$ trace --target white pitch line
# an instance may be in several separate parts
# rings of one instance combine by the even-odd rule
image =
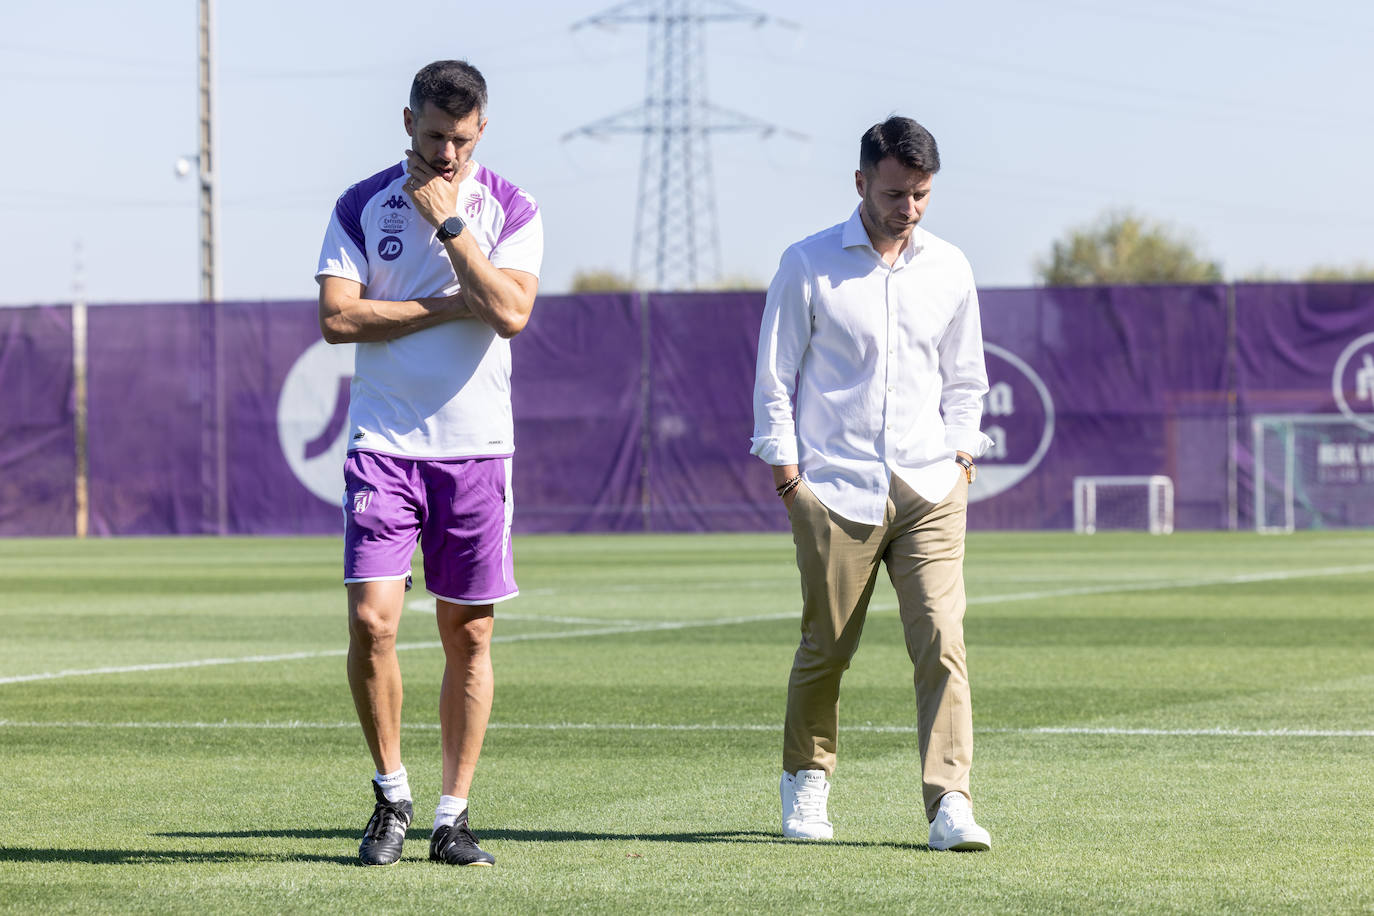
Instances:
[[[1142,591],[1151,591],[1344,575],[1374,573],[1374,564],[1300,570],[1279,571],[1145,583],[1129,583],[972,597],[968,604],[989,604],[1081,595]],[[86,669],[75,669],[0,677],[0,685],[92,675],[148,672],[234,664],[279,662],[346,656],[346,649],[205,659]],[[493,643],[582,638],[586,637],[735,625],[759,622],[797,619],[797,611],[688,621],[649,622],[632,624],[618,623],[614,626],[547,633],[515,634],[493,637]],[[397,651],[439,648],[441,643],[435,641],[397,645]],[[895,605],[879,604],[870,608],[871,612],[894,611]],[[552,619],[529,614],[529,619]]]
[[[1037,727],[975,727],[975,733],[1031,736],[1283,738],[1374,738],[1374,730],[1342,729],[1304,729],[1176,728],[1076,727],[1041,726]],[[0,728],[173,730],[353,730],[359,726],[354,722],[309,722],[294,720],[275,722],[107,722],[83,721],[52,722],[0,720]],[[596,732],[600,731],[773,733],[782,731],[782,724],[654,723],[493,723],[488,724],[488,730],[547,732]],[[841,726],[843,731],[876,734],[918,734],[916,726],[855,724]],[[412,723],[401,726],[406,730],[437,731],[438,723]]]
[[[643,624],[644,620],[575,617],[516,613],[502,610],[497,614],[502,621],[536,621],[540,622],[603,626],[609,625],[632,626]],[[435,610],[434,601],[421,598],[408,601],[404,609],[433,614]]]
[[[216,658],[122,666],[113,666],[90,669],[73,669],[24,675],[8,676],[0,679],[0,684],[4,684],[82,676],[144,672],[249,663],[290,661],[332,656],[344,656],[348,650],[329,650],[318,652],[298,652],[273,655],[262,655],[227,658]]]
[[[1031,728],[993,728],[975,729],[987,733],[1056,735],[1169,737],[1255,737],[1270,738],[1295,737],[1306,738],[1351,737],[1367,738],[1374,737],[1374,730],[1358,730],[1287,729],[1193,728],[1168,729],[1152,728],[1104,727],[1065,727],[1043,726]]]
[[[1274,571],[1214,577],[1202,577],[1170,581],[1109,584],[975,597],[968,598],[968,604],[986,604],[1123,592],[1168,590],[1221,585],[1230,585],[1343,575],[1374,573],[1374,564],[1357,565],[1304,570]]]

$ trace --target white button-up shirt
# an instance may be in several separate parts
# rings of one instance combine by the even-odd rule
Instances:
[[[864,525],[883,522],[891,472],[896,474],[924,499],[937,503],[950,493],[962,471],[953,459],[957,450],[980,457],[992,442],[980,430],[983,395],[988,391],[978,303],[971,269],[961,250],[917,226],[890,268],[872,246],[857,207],[850,219],[788,247],[769,288],[761,328],[754,397],[755,426],[751,452],[773,466],[798,464],[807,486],[831,511]]]

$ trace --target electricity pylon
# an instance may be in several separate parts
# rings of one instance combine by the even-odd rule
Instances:
[[[574,24],[573,30],[592,25],[647,24],[648,40],[645,99],[642,104],[577,128],[562,138],[639,134],[643,137],[631,265],[632,276],[637,286],[649,281],[658,290],[690,289],[719,278],[720,258],[709,137],[713,132],[754,133],[767,137],[780,128],[745,114],[714,105],[705,98],[706,66],[703,25],[712,22],[745,22],[758,26],[778,20],[729,0],[630,0]]]

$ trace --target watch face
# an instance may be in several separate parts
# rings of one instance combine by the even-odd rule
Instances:
[[[441,240],[445,240],[456,237],[461,234],[465,226],[462,220],[457,217],[449,217],[441,223],[438,235]]]

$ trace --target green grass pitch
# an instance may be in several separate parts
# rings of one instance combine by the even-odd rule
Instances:
[[[797,636],[797,580],[786,535],[524,537],[515,541],[522,596],[497,608],[496,707],[472,798],[474,827],[498,860],[495,869],[450,869],[425,861],[439,775],[436,693],[441,667],[430,603],[417,588],[403,621],[401,662],[407,685],[404,744],[418,811],[402,863],[384,870],[353,865],[370,806],[370,765],[346,689],[340,544],[332,539],[0,540],[0,912],[609,912],[1318,913],[1374,911],[1374,532],[1323,532],[1271,538],[1244,534],[975,534],[969,537],[967,634],[975,713],[974,806],[994,845],[986,854],[934,853],[925,848],[910,673],[890,587],[882,577],[864,637],[842,691],[840,761],[830,801],[836,841],[811,845],[780,840],[777,791],[785,682]]]

